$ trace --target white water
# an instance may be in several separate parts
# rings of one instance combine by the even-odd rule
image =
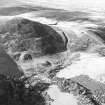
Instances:
[[[105,5],[105,1],[103,0],[50,0],[52,1],[48,0],[17,0],[21,2],[21,3],[25,3],[29,5],[30,3],[30,5],[34,5],[35,6],[36,5],[48,7],[57,8],[68,10],[72,11],[73,10],[82,10],[82,11],[86,9],[87,11],[87,9],[90,10],[98,10],[96,11],[100,10],[98,11],[103,10],[105,10],[105,6],[103,5]]]
[[[76,99],[72,94],[66,93],[61,92],[59,88],[55,85],[51,86],[50,87],[47,91],[48,95],[50,95],[51,99],[55,99],[53,100],[55,101],[51,102],[51,105],[77,105],[77,100]]]
[[[105,57],[99,57],[99,56],[95,54],[81,53],[80,56],[80,60],[76,61],[75,61],[69,66],[60,71],[57,75],[57,77],[71,78],[76,76],[83,75],[88,75],[89,77],[98,81],[105,82]]]

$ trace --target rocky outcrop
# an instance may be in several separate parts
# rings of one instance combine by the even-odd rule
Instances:
[[[1,39],[0,42],[4,44],[7,49],[11,49],[12,52],[20,52],[30,50],[35,51],[33,52],[37,55],[38,53],[39,55],[52,54],[64,51],[66,50],[66,46],[65,39],[56,31],[52,28],[50,26],[33,21],[27,19],[21,18],[15,18],[10,20],[4,24],[0,26],[0,35]]]
[[[85,75],[81,75],[79,76],[75,76],[77,77],[72,78],[72,80],[82,85],[91,91],[94,96],[97,100],[98,101],[101,103],[105,103],[105,84],[98,81],[96,81],[92,79]]]
[[[8,54],[4,51],[2,47],[0,45],[0,75],[4,75],[11,78],[18,78],[22,76],[23,75],[22,71],[19,70],[17,65]]]

